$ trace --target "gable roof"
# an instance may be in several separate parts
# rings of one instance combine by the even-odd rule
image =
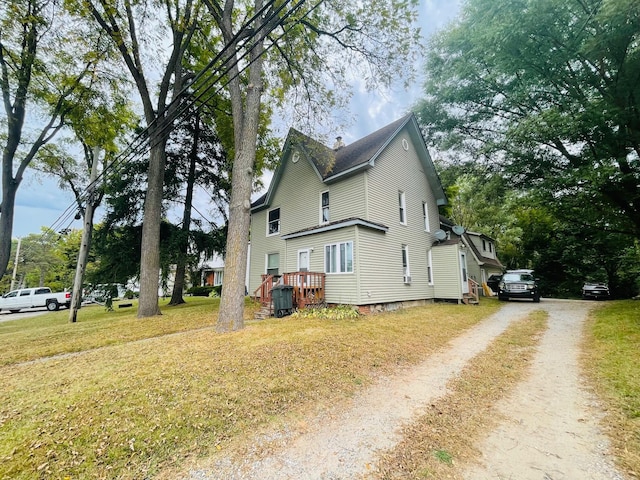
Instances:
[[[440,224],[449,234],[448,239],[438,243],[440,245],[450,245],[462,242],[469,247],[478,264],[492,266],[500,269],[504,269],[504,267],[498,258],[492,258],[484,256],[470,238],[473,236],[488,240],[495,243],[495,240],[484,234],[465,230],[461,236],[453,232],[452,227],[455,225],[454,222],[440,214]]]
[[[397,135],[400,131],[406,127],[417,149],[431,188],[434,194],[438,205],[443,205],[447,203],[445,194],[414,115],[411,113],[360,139],[349,145],[334,149],[328,147],[291,127],[283,148],[280,164],[274,173],[272,181],[266,194],[256,200],[252,205],[252,211],[257,211],[268,206],[271,198],[281,178],[284,167],[284,160],[295,150],[310,163],[321,181],[327,184],[333,183],[374,166],[376,160],[382,152]]]

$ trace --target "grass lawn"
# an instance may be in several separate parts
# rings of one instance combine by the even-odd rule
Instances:
[[[603,302],[591,315],[583,348],[583,367],[600,397],[607,406],[604,425],[608,428],[619,467],[634,478],[640,477],[640,300]]]
[[[246,329],[236,333],[215,334],[214,326],[219,302],[214,299],[189,297],[186,305],[162,308],[163,316],[137,320],[134,308],[106,312],[100,307],[81,309],[76,325],[67,323],[67,310],[34,318],[0,323],[0,479],[67,478],[109,478],[136,479],[152,477],[164,469],[178,467],[190,458],[207,455],[232,447],[251,432],[290,415],[301,414],[316,403],[336,401],[369,384],[376,375],[389,373],[399,366],[415,363],[499,308],[498,301],[483,299],[479,307],[439,304],[355,319],[327,320],[288,317],[257,322],[250,319],[254,306],[248,305]]]

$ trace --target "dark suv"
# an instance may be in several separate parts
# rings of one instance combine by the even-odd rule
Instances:
[[[498,296],[499,300],[507,300],[510,298],[532,299],[535,303],[540,301],[540,295],[537,281],[532,270],[507,270],[500,281],[498,288]]]

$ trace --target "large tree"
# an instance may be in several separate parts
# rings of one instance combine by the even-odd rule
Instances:
[[[226,71],[225,82],[230,99],[234,133],[232,183],[225,263],[225,278],[217,327],[218,331],[243,329],[245,277],[249,236],[250,202],[260,112],[265,91],[273,101],[285,100],[294,106],[303,106],[305,115],[322,112],[327,119],[331,117],[330,110],[345,98],[340,93],[351,91],[350,83],[362,78],[368,87],[386,85],[399,78],[398,72],[411,72],[414,53],[411,48],[417,39],[417,31],[413,26],[417,1],[375,0],[367,2],[299,1],[274,2],[258,0],[244,2],[204,0],[221,36]]]
[[[163,183],[166,158],[165,146],[179,102],[175,101],[184,88],[186,77],[183,68],[183,58],[198,25],[198,0],[168,1],[157,2],[150,0],[83,0],[75,2],[74,10],[82,15],[92,17],[102,31],[107,34],[119,52],[122,60],[136,87],[146,122],[146,135],[148,140],[149,154],[142,231],[140,274],[140,299],[138,309],[138,318],[159,315],[158,295],[160,264],[160,231],[162,216]],[[159,79],[155,77],[155,72],[159,72]]]
[[[170,305],[184,304],[183,293],[188,263],[190,247],[196,246],[195,242],[191,241],[193,197],[195,188],[199,186],[211,192],[211,200],[224,214],[220,225],[210,222],[214,230],[223,227],[226,222],[226,209],[230,187],[227,157],[221,146],[211,119],[204,116],[202,110],[195,108],[189,108],[195,112],[174,129],[167,149],[168,159],[168,171],[166,177],[171,178],[174,192],[168,196],[180,200],[183,207],[183,214],[180,228],[176,230],[177,236],[173,259],[175,263],[175,278]],[[191,257],[198,260],[200,252],[194,252],[199,254]],[[184,189],[184,196],[179,192]],[[194,232],[198,235],[203,232]]]
[[[87,109],[77,109],[69,115],[69,126],[75,135],[73,139],[69,137],[55,144],[49,144],[40,150],[36,167],[58,178],[61,189],[72,190],[79,214],[83,219],[81,246],[77,258],[76,273],[72,289],[72,299],[69,318],[70,322],[76,322],[77,312],[81,305],[84,276],[87,265],[93,231],[95,210],[100,206],[105,192],[103,187],[107,176],[102,174],[120,152],[118,141],[133,130],[135,118],[125,98],[118,98],[119,93],[115,91],[110,94],[103,92],[94,92],[93,100],[85,102]],[[78,161],[78,155],[73,153],[80,143],[83,159]]]
[[[99,35],[92,34],[82,22],[77,21],[64,14],[60,0],[4,0],[0,9],[0,87],[2,95],[4,115],[0,116],[0,122],[6,129],[6,133],[0,137],[3,143],[2,164],[2,192],[0,202],[0,277],[4,275],[10,255],[16,194],[28,167],[40,149],[65,127],[67,116],[77,108],[83,108],[84,96],[94,88],[101,88],[97,83],[108,82],[116,75],[102,75],[98,67],[107,50]]]
[[[640,236],[640,31],[640,9],[637,0],[467,0],[458,21],[434,38],[429,47],[425,99],[418,107],[419,117],[430,137],[436,139],[441,149],[460,148],[477,159],[484,158],[501,165],[514,183],[527,188],[541,187],[555,203],[579,198],[581,203],[600,210],[600,221],[590,226]]]

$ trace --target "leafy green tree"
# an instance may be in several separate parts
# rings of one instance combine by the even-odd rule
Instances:
[[[43,228],[40,234],[30,234],[22,239],[17,271],[17,284],[15,288],[22,287],[30,287],[47,286],[56,291],[69,290],[73,282],[73,274],[81,236],[81,231],[67,231],[59,233],[47,228]]]
[[[570,202],[578,196],[583,204],[596,205],[608,219],[607,230],[627,233],[637,238],[640,234],[640,81],[640,45],[637,40],[640,33],[640,9],[636,0],[470,0],[465,3],[459,20],[435,38],[429,45],[425,99],[417,106],[421,123],[442,149],[456,148],[503,167],[516,186],[539,187],[553,194],[554,202]]]
[[[4,275],[10,255],[16,193],[23,179],[26,170],[40,149],[59,133],[67,123],[67,118],[74,110],[81,109],[87,93],[95,89],[100,89],[118,76],[113,72],[107,76],[102,76],[99,67],[109,51],[99,37],[84,25],[65,14],[60,0],[5,0],[0,8],[0,89],[2,93],[4,115],[0,116],[0,122],[6,129],[4,134],[0,136],[3,144],[2,163],[2,190],[0,202],[0,277]]]
[[[183,2],[156,2],[148,0],[83,0],[69,2],[74,12],[81,18],[91,18],[108,37],[117,50],[136,88],[142,106],[149,149],[144,204],[141,245],[139,317],[159,315],[158,294],[160,263],[160,233],[162,214],[163,185],[166,159],[165,146],[179,102],[173,102],[184,88],[187,75],[183,69],[183,59],[199,21],[199,1],[187,0]],[[164,39],[163,34],[168,34],[172,40],[166,52],[162,47]],[[159,82],[151,76],[159,71]]]
[[[76,265],[76,274],[73,284],[73,292],[69,320],[75,323],[82,299],[82,288],[90,250],[95,212],[100,205],[104,194],[104,184],[106,176],[102,174],[118,155],[119,150],[118,141],[133,129],[135,118],[126,101],[117,90],[108,95],[103,92],[93,92],[91,100],[85,102],[85,109],[73,112],[69,115],[69,126],[75,135],[75,143],[68,138],[56,145],[50,144],[42,148],[38,155],[37,166],[43,171],[58,178],[61,189],[68,189],[73,192],[80,217],[84,219],[82,237]],[[83,161],[78,161],[75,155],[69,153],[78,143],[82,146]]]
[[[320,118],[346,98],[341,93],[351,92],[350,83],[360,79],[369,87],[385,85],[398,78],[398,72],[410,72],[418,32],[412,23],[416,16],[417,0],[374,0],[367,2],[267,2],[256,0],[244,2],[203,0],[218,31],[212,34],[223,47],[223,60],[227,69],[226,84],[230,102],[234,136],[232,181],[225,263],[225,271],[220,310],[216,327],[218,331],[238,330],[244,327],[243,315],[250,213],[250,202],[262,99],[265,92],[276,101],[287,101],[293,108],[302,106],[307,118]],[[248,25],[244,25],[245,19],[251,19]]]
[[[192,228],[192,215],[194,188],[199,186],[211,192],[211,200],[222,214],[223,226],[226,221],[226,210],[230,188],[228,173],[230,169],[229,162],[209,118],[205,119],[201,109],[188,107],[194,113],[173,130],[168,146],[167,158],[169,171],[167,177],[171,179],[176,193],[168,192],[168,198],[180,198],[179,191],[184,187],[183,215],[180,229],[176,232],[175,259],[175,278],[170,305],[176,305],[184,302],[182,295],[184,288],[185,276],[189,263],[198,262],[200,252],[196,251],[189,255],[190,247],[196,246],[190,239]]]

